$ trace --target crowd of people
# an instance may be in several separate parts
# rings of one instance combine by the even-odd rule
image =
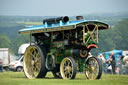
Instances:
[[[117,62],[114,55],[114,52],[110,52],[112,53],[110,54],[108,59],[106,61],[105,58],[103,55],[104,54],[100,54],[97,56],[99,60],[100,59],[102,63],[103,68],[102,66],[104,72],[106,73],[110,73],[114,74],[119,73],[119,69],[121,72],[122,68],[125,68],[125,70],[124,69],[122,70],[126,71],[128,70],[128,54],[124,55],[126,56],[121,56],[120,61],[121,62],[123,62],[119,64],[121,64],[121,67],[118,66],[117,68]],[[128,73],[128,72],[127,72],[127,73]]]

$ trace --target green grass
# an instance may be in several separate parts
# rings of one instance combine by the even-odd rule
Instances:
[[[47,74],[46,78],[40,79],[28,79],[25,77],[23,72],[3,72],[5,73],[0,73],[0,85],[128,85],[128,75],[107,75],[103,74],[100,80],[87,80],[84,74],[77,74],[75,79],[74,80],[70,80],[56,79],[52,77],[54,76],[50,73]]]

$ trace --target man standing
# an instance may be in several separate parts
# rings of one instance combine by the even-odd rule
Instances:
[[[111,53],[108,60],[105,62],[108,63],[110,62],[110,64],[112,67],[112,73],[115,74],[117,73],[115,73],[116,65],[115,59],[114,52],[111,52]]]
[[[103,55],[104,54],[100,54],[96,57],[100,60],[101,60],[102,64],[102,69],[105,73],[105,68],[104,70],[105,66],[105,59]]]
[[[0,61],[0,72],[3,72],[3,62],[1,58]]]

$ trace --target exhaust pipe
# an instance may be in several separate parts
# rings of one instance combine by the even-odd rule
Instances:
[[[54,18],[44,19],[43,21],[44,25],[45,23],[50,24],[55,24],[60,22],[61,20],[64,24],[65,23],[69,21],[69,17],[67,16],[63,16],[61,17]]]

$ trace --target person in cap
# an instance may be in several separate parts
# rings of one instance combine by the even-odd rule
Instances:
[[[111,53],[107,61],[105,62],[108,63],[110,62],[110,64],[112,67],[112,73],[115,74],[116,74],[115,70],[116,68],[116,64],[115,59],[114,52],[111,52]]]

